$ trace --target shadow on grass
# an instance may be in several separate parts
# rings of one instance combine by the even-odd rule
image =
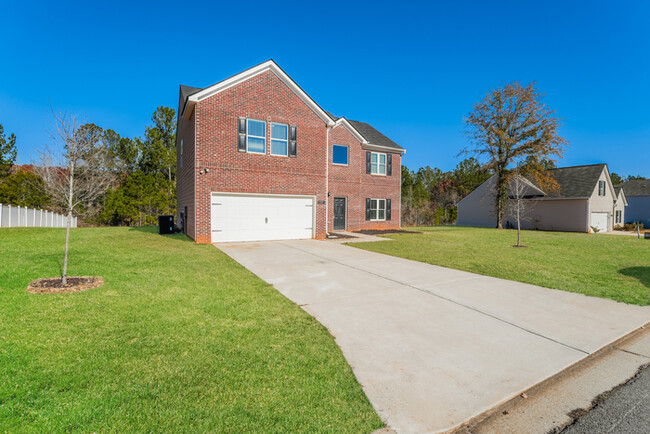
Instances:
[[[158,235],[158,226],[131,226],[128,231],[134,231],[146,233],[156,235]],[[174,233],[176,234],[160,235],[160,236],[177,241],[192,242],[193,244],[193,240],[184,234],[182,233]]]
[[[637,267],[631,267],[620,269],[618,272],[624,275],[638,279],[641,283],[647,287],[650,287],[650,266],[641,266]]]

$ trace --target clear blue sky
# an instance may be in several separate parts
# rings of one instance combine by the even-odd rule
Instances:
[[[35,150],[48,141],[50,107],[84,115],[86,119],[127,136],[141,135],[157,105],[177,107],[179,83],[203,87],[272,58],[323,107],[335,114],[370,123],[408,150],[404,163],[411,168],[429,165],[450,171],[458,162],[457,152],[468,144],[463,133],[463,118],[486,92],[510,81],[535,82],[546,95],[545,102],[565,120],[561,133],[571,143],[560,166],[607,162],[614,173],[650,175],[650,7],[648,2],[553,1],[469,2],[305,2],[288,3],[268,2],[131,2],[14,1],[3,4],[0,31],[0,121],[8,132],[17,134],[20,163],[29,163],[35,156]]]

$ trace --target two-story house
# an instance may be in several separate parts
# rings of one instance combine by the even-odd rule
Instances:
[[[366,229],[396,229],[400,227],[401,158],[405,150],[368,124],[333,116],[318,106],[274,61],[270,60],[206,88],[180,86],[177,139],[177,217],[187,235],[199,243],[314,238],[324,238],[331,231],[356,231]]]

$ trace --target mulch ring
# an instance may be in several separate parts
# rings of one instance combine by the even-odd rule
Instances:
[[[27,289],[28,292],[36,294],[55,294],[72,293],[84,291],[102,286],[104,284],[104,280],[100,277],[94,276],[78,276],[74,277],[67,277],[67,284],[63,285],[60,277],[54,278],[45,278],[36,280],[30,283]]]
[[[401,230],[390,229],[386,230],[361,230],[356,232],[367,235],[373,235],[394,234],[400,233],[407,234],[421,234],[421,232],[413,231]]]

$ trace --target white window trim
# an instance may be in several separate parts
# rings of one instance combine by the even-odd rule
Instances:
[[[246,127],[246,152],[253,154],[264,155],[266,154],[267,146],[266,136],[267,130],[266,132],[267,125],[266,121],[251,118],[247,118],[246,121],[247,122]],[[250,121],[263,122],[264,124],[264,136],[258,136],[249,134],[250,129],[249,124]],[[263,152],[253,151],[249,150],[249,140],[248,142],[249,137],[260,138],[264,140],[264,148]]]
[[[275,122],[271,122],[271,129],[269,150],[271,156],[280,157],[288,157],[289,155],[289,135],[290,133],[288,124],[286,124]],[[272,135],[272,129],[273,125],[283,126],[286,127],[287,131],[287,138],[285,139],[274,139]],[[278,141],[284,141],[286,144],[286,154],[277,154],[273,153],[272,144],[273,140]]]
[[[372,152],[371,153],[371,175],[386,176],[387,176],[387,165],[388,161],[386,153]],[[377,155],[377,173],[373,173],[372,170],[372,154]],[[381,155],[385,156],[384,157],[384,163],[383,165],[384,169],[384,173],[380,173],[379,168],[381,167],[380,158]]]
[[[347,145],[343,145],[333,144],[332,147],[332,164],[335,165],[344,166],[348,166],[349,164],[349,148]],[[347,163],[345,164],[339,163],[335,163],[334,160],[333,155],[334,157],[334,149],[335,145],[337,147],[342,147],[346,148],[347,158],[346,156]]]
[[[373,210],[372,206],[372,202],[373,200],[377,201],[377,206],[376,211],[377,211],[376,215],[378,216],[379,214],[378,210],[383,209],[378,205],[380,205],[380,201],[383,201],[383,205],[384,217],[383,219],[375,218],[371,218],[370,221],[386,221],[386,217],[387,209],[386,199],[374,198],[370,198],[371,201],[370,210],[371,215]]]

